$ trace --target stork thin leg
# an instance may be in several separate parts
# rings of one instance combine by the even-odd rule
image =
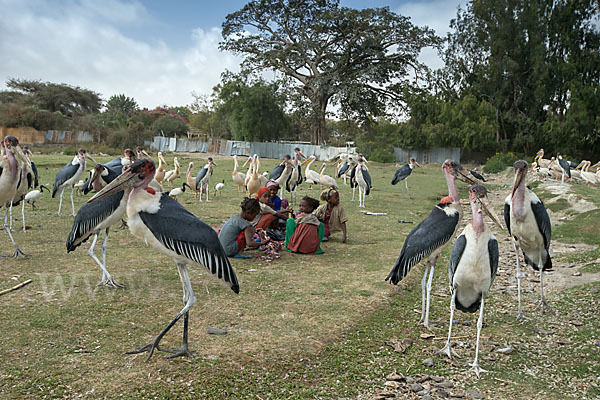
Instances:
[[[437,258],[432,261],[430,269],[429,276],[427,283],[427,293],[426,304],[425,315],[424,326],[428,329],[430,329],[429,320],[429,314],[431,298],[431,291],[433,278],[434,274],[435,266],[437,259]]]
[[[479,346],[480,340],[480,336],[483,322],[483,318],[484,306],[485,295],[483,295],[481,301],[480,313],[477,324],[477,333],[476,352],[474,362],[473,360],[471,371],[474,371],[478,378],[480,378],[480,372],[488,372],[487,370],[483,369],[479,366],[478,359]]]
[[[94,248],[98,237],[98,233],[95,234],[90,247],[88,253],[96,262],[100,267],[103,273],[102,276],[102,281],[98,282],[96,286],[105,286],[114,288],[123,287],[123,285],[113,279],[111,275],[106,268],[106,252],[108,236],[108,230],[107,228],[102,249],[103,253],[102,255],[103,261],[101,262],[97,257],[94,252]]]
[[[549,306],[545,300],[544,292],[543,273],[543,266],[541,254],[540,255],[538,263],[540,280],[540,301],[539,306],[540,306],[542,310],[542,314],[545,314],[546,312],[551,313],[553,314],[554,312]]]
[[[186,265],[184,264],[177,264],[179,274],[182,282],[183,290],[184,307],[168,325],[165,329],[158,334],[152,342],[147,345],[126,353],[127,354],[135,354],[144,352],[148,352],[147,362],[151,357],[155,349],[161,351],[175,353],[170,358],[186,355],[192,357],[194,356],[189,351],[187,343],[188,339],[188,324],[184,323],[188,320],[188,313],[190,308],[196,303],[196,299],[194,295]],[[185,314],[184,322],[183,342],[181,347],[175,350],[159,348],[159,344],[164,336],[174,325]]]
[[[421,281],[422,293],[421,317],[419,323],[423,323],[424,321],[425,316],[426,298],[426,287],[427,277],[429,270],[430,265],[430,261],[428,259],[425,269],[423,277]]]
[[[352,188],[352,197],[351,201],[355,201],[355,194],[356,186]]]
[[[9,209],[10,218],[9,216],[9,229],[11,229],[12,231],[13,219],[12,210],[13,206],[13,202],[11,200],[10,204]]]
[[[74,201],[73,197],[74,191],[74,187],[72,187],[72,189],[70,197],[72,205],[72,216],[76,216],[75,210],[74,207]]]
[[[564,180],[565,174],[564,170],[562,171],[561,180],[561,184],[564,184]]]
[[[456,352],[451,348],[451,336],[453,324],[453,319],[455,308],[455,302],[456,292],[454,288],[452,290],[452,295],[450,305],[450,317],[449,330],[447,342],[445,346],[441,349],[436,352],[436,354],[445,354],[450,360],[454,356],[460,358]]]
[[[5,210],[4,227],[5,231],[7,232],[14,246],[15,250],[13,254],[14,259],[15,258],[24,258],[28,256],[22,252],[18,247],[13,237],[10,229],[8,225],[8,209]]]
[[[209,185],[207,181],[206,186],[206,202],[209,202]]]
[[[25,204],[25,200],[23,197],[22,202],[22,216],[23,228],[23,232],[26,232],[25,216],[24,212]]]
[[[61,188],[60,196],[59,205],[58,215],[61,216],[61,211],[63,196],[65,188],[63,188],[65,187]]]
[[[522,278],[520,270],[519,246],[516,241],[513,240],[513,243],[515,251],[516,256],[517,268],[517,273],[516,275],[517,279],[518,301],[518,311],[516,317],[518,320],[522,320],[526,319],[526,318],[522,310],[521,303],[521,278]]]

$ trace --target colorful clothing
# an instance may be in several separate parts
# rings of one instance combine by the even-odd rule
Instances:
[[[244,219],[238,214],[229,217],[231,218],[224,224],[219,233],[218,237],[225,251],[226,255],[230,257],[240,252],[244,247],[240,248],[240,241],[238,240],[240,235],[244,236],[244,230],[252,225],[250,222]],[[242,244],[245,246],[245,236]]]
[[[298,215],[297,219],[289,218],[286,224],[286,234],[285,247],[289,251],[306,254],[320,254],[324,252],[320,247],[320,241],[322,240],[324,233],[324,225],[312,214],[305,214],[303,213]]]
[[[327,227],[325,236],[327,237],[331,234],[342,231],[342,225],[348,221],[348,217],[346,213],[344,208],[339,204],[331,209],[328,208],[328,203],[325,203],[317,208],[313,213],[315,214],[320,221],[324,222]],[[329,216],[327,217],[328,212]]]
[[[276,195],[275,198],[270,201],[270,205],[275,211],[279,211],[282,207],[282,201],[280,197]]]
[[[275,217],[276,211],[269,206],[263,203],[259,203],[260,207],[260,211],[251,223],[254,226],[258,228],[267,229],[263,226],[266,224],[267,228]],[[270,217],[268,218],[265,221],[265,217]]]

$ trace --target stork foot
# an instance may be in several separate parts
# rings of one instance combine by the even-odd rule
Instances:
[[[452,348],[449,342],[443,348],[435,352],[436,355],[445,355],[450,359],[454,358],[452,357],[460,358],[460,357]]]
[[[185,356],[192,358],[195,358],[195,355],[189,351],[188,345],[187,343],[183,343],[181,347],[178,349],[158,349],[165,352],[172,353],[172,354],[173,355],[166,357],[170,359]]]
[[[126,354],[137,354],[141,353],[148,352],[148,355],[146,361],[149,361],[152,356],[154,352],[154,350],[165,351],[164,349],[160,348],[159,343],[162,338],[163,337],[159,336],[156,338],[150,343],[144,346],[138,348],[134,350],[126,352]]]
[[[476,374],[478,378],[480,378],[480,374],[483,372],[485,373],[490,372],[480,367],[479,364],[474,362],[472,365],[471,370],[473,372]]]
[[[524,321],[528,319],[522,311],[519,311],[516,315],[516,319],[520,321]]]
[[[121,224],[119,228],[120,229],[126,229],[128,228],[127,223],[124,219],[121,219]]]
[[[546,314],[555,315],[556,313],[546,302],[545,300],[540,300],[542,301],[539,301],[536,308],[541,308],[541,312],[542,314]]]
[[[111,277],[104,280],[104,279],[97,283],[96,286],[104,286],[112,288],[125,288],[126,286],[115,280]]]
[[[20,249],[16,248],[14,253],[13,254],[13,258],[25,258],[30,257],[30,255],[23,253]]]

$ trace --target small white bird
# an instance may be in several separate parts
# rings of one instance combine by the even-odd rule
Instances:
[[[182,185],[182,187],[178,187],[173,189],[169,192],[169,196],[175,199],[184,192],[185,192],[185,188],[186,186],[190,188],[191,190],[191,188],[185,181]]]
[[[51,191],[45,186],[40,184],[40,189],[33,190],[29,192],[25,195],[25,198],[26,202],[32,205],[32,210],[35,209],[35,203],[41,196],[44,189],[49,192]]]
[[[223,179],[221,183],[217,183],[215,186],[215,195],[222,190],[223,190],[224,186],[225,186],[224,179]]]
[[[78,182],[73,185],[75,189],[77,194],[83,194],[82,189],[85,183],[84,180],[79,180]]]

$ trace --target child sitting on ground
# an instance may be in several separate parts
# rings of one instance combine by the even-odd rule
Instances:
[[[271,208],[272,208],[276,211],[280,211],[282,208],[285,209],[289,208],[289,202],[285,199],[281,199],[277,194],[280,188],[280,186],[278,182],[272,179],[270,179],[265,186],[265,187],[269,189],[271,193],[271,196],[269,204]]]
[[[268,240],[256,242],[252,239],[255,233],[255,229],[251,222],[260,212],[260,206],[257,200],[245,197],[240,205],[241,209],[240,214],[233,215],[222,227],[218,235],[220,241],[228,257],[243,258],[250,258],[250,256],[245,256],[240,253],[247,247],[255,249],[269,242]]]
[[[306,195],[299,203],[300,212],[295,219],[289,218],[286,224],[286,232],[285,247],[289,251],[306,254],[320,254],[324,252],[320,247],[320,242],[323,237],[324,231],[324,226],[312,212],[319,206],[319,201]]]
[[[287,219],[287,213],[291,211],[287,210],[288,209],[277,211],[273,210],[268,204],[271,197],[270,191],[265,187],[258,189],[258,194],[256,198],[259,201],[260,211],[252,221],[252,225],[256,228],[265,230],[269,227],[274,223],[276,224],[279,218],[283,219]]]
[[[347,236],[346,223],[348,219],[347,215],[344,209],[340,204],[339,193],[335,188],[331,187],[322,192],[320,197],[320,199],[327,202],[317,208],[314,213],[320,221],[324,223],[324,236],[323,241],[327,241],[331,234],[341,231],[343,235],[342,240],[343,243],[347,243]]]

